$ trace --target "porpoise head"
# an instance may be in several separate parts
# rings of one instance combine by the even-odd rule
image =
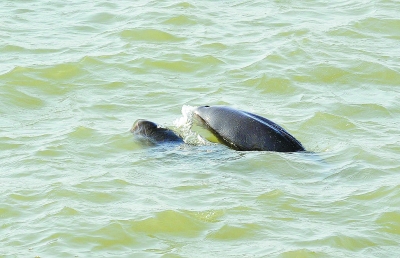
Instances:
[[[211,142],[217,143],[218,142],[226,145],[230,147],[236,149],[233,143],[226,140],[224,136],[220,134],[222,133],[225,122],[223,118],[225,117],[224,112],[227,107],[221,106],[211,106],[205,105],[207,106],[203,106],[197,107],[194,111],[194,113],[195,125],[200,125],[201,128],[196,127],[195,130],[198,133],[204,138]]]
[[[150,136],[152,132],[158,128],[158,125],[155,123],[147,120],[141,119],[137,119],[139,120],[136,120],[132,127],[130,131],[135,135]]]
[[[170,142],[183,143],[183,139],[174,132],[168,128],[164,128],[153,122],[146,120],[142,119],[138,119],[133,125],[130,131],[135,135],[143,137],[150,140],[155,144],[160,143]]]

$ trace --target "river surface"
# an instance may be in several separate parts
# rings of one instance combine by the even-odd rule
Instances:
[[[0,257],[364,257],[394,257],[400,253],[400,3],[396,0],[296,1],[89,1],[1,0],[0,8]],[[298,139],[310,153],[239,152],[221,145],[199,141],[188,128],[187,110],[200,105],[227,105],[266,117],[282,126]],[[174,146],[146,146],[137,141],[129,131],[135,120],[140,118],[150,120],[182,133],[188,143]]]

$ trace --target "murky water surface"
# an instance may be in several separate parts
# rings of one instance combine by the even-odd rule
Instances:
[[[387,0],[369,1],[166,1],[13,1],[7,0],[0,3],[0,246],[0,257],[391,257],[400,253],[400,128],[400,33],[399,2]],[[184,130],[185,108],[200,105],[227,105],[269,118],[284,127],[315,154],[289,154],[262,152],[238,152],[221,145],[202,143],[185,130],[189,144],[157,147],[143,146],[128,132],[134,121],[142,117],[177,130]]]

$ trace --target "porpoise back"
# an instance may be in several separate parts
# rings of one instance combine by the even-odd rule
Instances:
[[[233,149],[243,151],[266,151],[289,152],[306,151],[301,143],[284,129],[272,121],[260,116],[244,111],[225,106],[202,106],[195,109],[194,114],[219,140],[222,143]]]

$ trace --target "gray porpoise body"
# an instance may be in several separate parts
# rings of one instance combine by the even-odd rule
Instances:
[[[134,134],[143,137],[150,140],[151,142],[155,144],[166,143],[184,143],[183,139],[174,132],[172,130],[165,128],[161,127],[155,123],[147,120],[141,119],[140,119],[136,121],[135,122],[130,131]]]
[[[202,106],[195,109],[194,113],[200,122],[217,137],[220,142],[235,150],[246,151],[266,151],[289,152],[306,151],[301,143],[280,126],[265,118],[245,111],[237,110],[233,108],[225,106]]]

